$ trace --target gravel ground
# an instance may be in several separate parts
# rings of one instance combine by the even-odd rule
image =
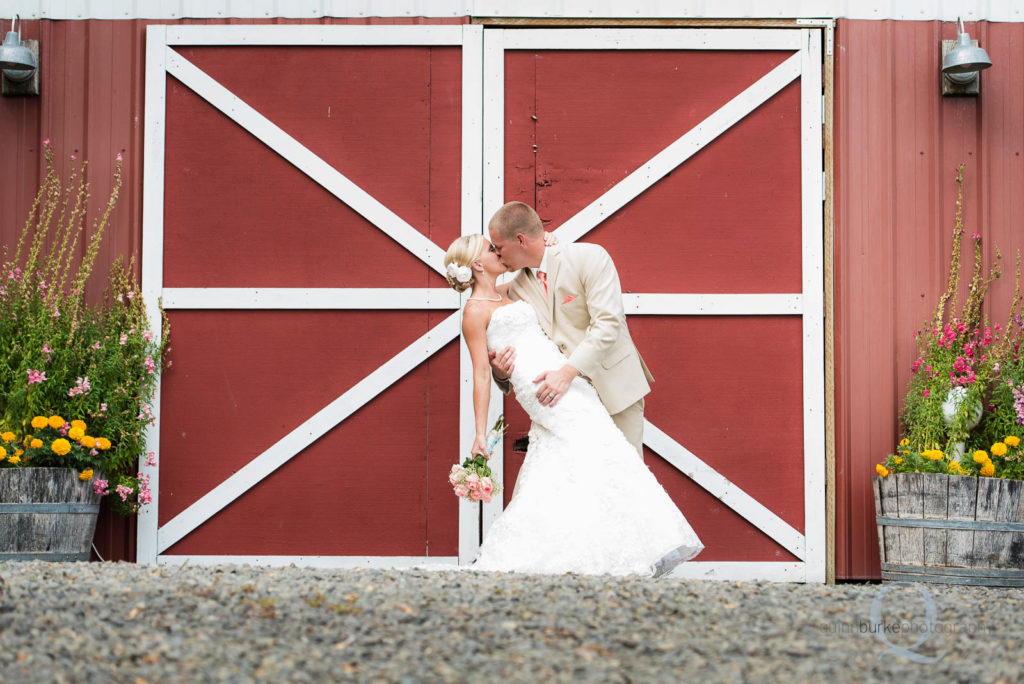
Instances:
[[[0,676],[5,681],[90,681],[141,682],[350,680],[400,682],[489,680],[635,682],[693,680],[736,682],[908,680],[1024,682],[1024,590],[928,586],[927,597],[913,585],[842,584],[837,586],[574,576],[545,577],[431,570],[335,570],[233,566],[147,567],[124,563],[9,563],[0,564],[5,585],[0,604]],[[870,631],[872,604],[882,610],[883,634]],[[910,647],[924,636],[924,642],[903,654],[889,652],[882,636],[895,646]],[[925,626],[929,600],[935,609],[934,628]]]

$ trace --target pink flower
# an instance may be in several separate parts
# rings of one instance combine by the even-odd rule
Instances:
[[[150,451],[147,455],[144,465],[151,467],[157,465],[156,456],[154,451]],[[148,485],[148,478],[147,483]]]
[[[923,389],[923,396],[925,397],[929,397],[930,395],[930,391],[929,389],[925,389],[924,391]]]
[[[77,155],[73,154],[69,156],[72,161],[74,161],[77,159]]]
[[[469,493],[469,498],[472,502],[476,502],[480,501],[482,497],[479,491],[475,489],[471,489]]]
[[[60,316],[60,312],[58,307],[54,307],[53,313],[52,316],[54,318],[59,318]]]
[[[96,341],[92,346],[93,349],[95,350],[99,350],[101,347],[101,345],[99,341]]]
[[[122,153],[119,152],[116,156],[114,160],[119,162],[124,160],[123,159]]]
[[[469,493],[469,489],[465,484],[454,485],[454,493],[459,497],[464,498],[468,497]]]
[[[119,338],[119,344],[121,345],[125,345],[127,341],[128,337],[126,333],[121,333],[120,337]]]
[[[127,298],[130,300],[132,300],[135,294],[133,291],[128,291],[127,294]]]
[[[449,483],[453,486],[457,485],[464,481],[466,473],[460,464],[454,464],[449,475]]]
[[[155,368],[155,364],[151,356],[148,354],[144,361],[144,366],[149,374],[154,374]]]
[[[117,494],[121,497],[122,501],[126,501],[128,497],[132,492],[132,488],[122,485],[118,485],[115,490]]]
[[[469,487],[471,491],[475,491],[479,488],[481,480],[480,476],[474,473],[466,477],[465,483]]]
[[[140,505],[148,504],[152,501],[151,490],[147,488],[143,487],[140,490],[138,500]]]
[[[104,496],[108,494],[108,480],[96,479],[93,483],[94,494],[95,493],[99,495]]]
[[[143,339],[147,342],[151,342],[153,338],[153,334],[151,330],[146,330],[143,334]]]
[[[51,142],[50,138],[46,138],[42,143],[44,147],[49,148],[51,147]]]
[[[977,240],[975,241],[980,241],[982,237],[979,233],[976,232],[972,234],[972,239]]]
[[[37,370],[27,370],[28,378],[28,385],[37,384],[46,381],[46,376],[45,371],[41,372]]]
[[[119,302],[123,302],[123,296],[119,293],[116,298],[117,301]]]
[[[85,378],[79,377],[76,381],[76,387],[70,388],[67,395],[72,397],[81,394],[88,394],[91,389],[88,376],[84,377]]]
[[[489,496],[493,491],[494,487],[493,482],[490,477],[486,477],[481,478],[480,485],[480,490],[482,494]]]

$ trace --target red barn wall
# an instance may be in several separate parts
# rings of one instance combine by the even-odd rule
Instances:
[[[939,40],[955,37],[952,23],[839,20],[836,26],[834,109],[836,380],[836,576],[840,579],[878,578],[879,566],[870,482],[873,465],[888,453],[898,436],[898,414],[915,352],[913,334],[932,310],[944,283],[955,201],[954,167],[965,161],[965,220],[967,233],[980,232],[988,257],[997,243],[1004,253],[1006,276],[991,289],[989,315],[1003,321],[1013,289],[1013,254],[1022,244],[1024,206],[1024,23],[968,23],[968,30],[988,51],[995,65],[983,74],[980,98],[943,98],[939,91]],[[42,172],[40,141],[50,137],[62,165],[70,154],[89,160],[95,213],[108,192],[115,154],[125,154],[125,185],[96,267],[101,275],[118,255],[140,257],[145,26],[156,23],[215,23],[207,20],[56,21],[44,20],[23,23],[22,37],[40,40],[41,96],[30,98],[0,98],[0,179],[0,245],[16,242]],[[102,514],[96,544],[104,558],[134,559],[135,526]],[[429,19],[215,20],[219,23],[466,23],[469,19]]]
[[[916,351],[914,334],[931,314],[945,285],[956,202],[955,167],[964,162],[965,236],[980,232],[986,260],[994,259],[996,244],[1004,254],[1004,277],[992,286],[986,310],[991,320],[1005,324],[1014,284],[1014,256],[1024,240],[1024,23],[969,23],[966,30],[988,51],[994,66],[982,73],[980,97],[944,97],[939,93],[940,40],[955,38],[954,23],[932,22],[839,20],[836,33],[834,136],[835,166],[836,482],[836,577],[850,579],[881,577],[870,479],[875,465],[893,449],[898,438],[898,417]]]

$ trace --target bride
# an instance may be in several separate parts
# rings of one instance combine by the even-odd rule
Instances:
[[[516,398],[533,421],[529,436],[529,448],[510,503],[489,529],[472,569],[532,573],[638,574],[660,577],[682,562],[695,557],[704,547],[697,535],[612,420],[593,387],[582,377],[575,378],[565,396],[554,406],[542,405],[536,398],[535,378],[546,370],[564,365],[566,358],[542,330],[532,307],[524,301],[510,302],[507,285],[497,286],[497,278],[507,270],[490,243],[482,234],[458,237],[445,256],[449,284],[458,292],[472,290],[464,308],[462,330],[472,360],[475,437],[470,454],[487,453],[488,409],[492,375],[487,350],[515,347],[517,360],[510,379]]]

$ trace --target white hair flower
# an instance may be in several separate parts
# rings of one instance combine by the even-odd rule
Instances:
[[[459,266],[454,263],[449,263],[446,268],[447,277],[460,283],[466,283],[470,281],[472,277],[472,270],[467,266]]]

